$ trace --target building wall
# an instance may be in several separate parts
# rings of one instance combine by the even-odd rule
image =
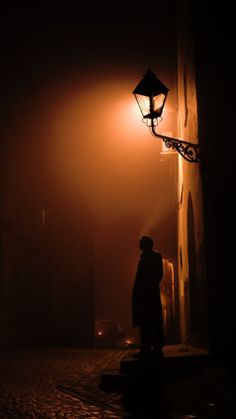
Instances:
[[[204,226],[202,202],[202,183],[199,163],[190,163],[179,155],[178,204],[178,260],[180,311],[180,333],[182,343],[207,346],[207,338],[208,334],[207,327],[206,271],[204,246]],[[179,2],[178,53],[178,87],[179,109],[179,138],[194,143],[198,143],[198,115],[193,51],[193,47],[191,35],[191,16],[185,2]]]
[[[45,113],[36,92],[30,98],[24,93],[24,104],[12,93],[11,102],[4,127],[4,147],[1,222],[1,306],[0,310],[1,326],[1,346],[11,345],[26,346],[50,344],[71,345],[93,345],[94,337],[94,291],[93,222],[85,201],[78,189],[73,189],[63,178],[59,159],[53,163],[53,152],[56,140],[50,122]]]
[[[176,295],[178,290],[177,285],[178,285],[177,280],[176,272],[175,271],[176,259],[169,260],[163,258],[163,278],[160,285],[162,306],[163,314],[164,327],[165,343],[167,345],[174,344],[178,343],[179,339],[179,317],[178,313],[179,307],[178,301],[176,301]]]
[[[205,224],[207,268],[208,315],[210,327],[209,331],[210,349],[212,354],[226,366],[231,376],[235,381],[235,347],[234,338],[236,329],[235,316],[235,277],[232,265],[235,255],[234,245],[235,217],[235,162],[235,154],[232,145],[234,141],[234,127],[235,111],[233,89],[235,84],[234,41],[235,15],[230,6],[223,7],[219,4],[215,7],[213,14],[210,4],[203,8],[198,4],[193,7],[194,27],[194,38],[197,88],[199,123],[199,139],[203,155],[201,168],[203,183],[203,200]]]

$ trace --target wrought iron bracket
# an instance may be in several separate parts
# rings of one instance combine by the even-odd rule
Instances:
[[[199,162],[201,156],[200,155],[200,149],[198,144],[193,144],[193,143],[174,138],[159,134],[155,131],[155,126],[153,122],[153,120],[150,127],[151,132],[154,136],[162,139],[165,144],[166,148],[171,148],[177,151],[183,158],[189,162],[195,163]]]

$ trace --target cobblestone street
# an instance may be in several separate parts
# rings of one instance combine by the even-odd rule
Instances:
[[[108,392],[100,389],[100,377],[102,372],[107,369],[119,369],[120,361],[127,354],[129,350],[117,349],[46,349],[41,349],[2,351],[0,363],[1,374],[0,385],[0,419],[12,419],[19,418],[26,419],[37,418],[42,419],[59,418],[88,419],[123,419],[128,418],[159,419],[205,419],[209,418],[228,419],[235,419],[236,408],[235,401],[235,387],[232,387],[225,373],[218,367],[204,370],[181,380],[175,380],[164,383],[164,391],[169,412],[168,416],[162,414],[161,400],[158,396],[158,376],[153,387],[154,412],[150,417],[148,412],[148,403],[142,405],[147,411],[139,415],[130,415],[123,409],[119,392]],[[142,395],[136,397],[138,403]],[[148,384],[146,381],[142,388]]]
[[[60,383],[73,381],[79,383],[84,390],[88,384],[94,383],[94,389],[96,390],[99,377],[99,373],[106,365],[118,365],[120,358],[124,355],[124,351],[75,350],[53,349],[44,349],[40,350],[24,350],[2,354],[0,364],[1,371],[0,392],[0,418],[22,418],[26,419],[31,418],[73,418],[77,419],[94,418],[115,419],[121,416],[110,409],[110,411],[104,407],[93,404],[93,400],[96,400],[96,394],[92,394],[85,400],[74,397],[64,392],[60,391]]]

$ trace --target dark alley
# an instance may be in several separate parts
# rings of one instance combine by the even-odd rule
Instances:
[[[234,14],[228,4],[220,5],[189,0],[152,1],[145,5],[123,0],[111,2],[103,0],[96,3],[71,4],[7,3],[1,6],[0,38],[1,42],[0,187],[0,418],[149,419],[235,419],[235,291],[232,263],[235,257],[232,243],[235,224],[234,180],[235,176],[234,148],[228,144],[233,134],[234,108],[232,91],[235,84],[233,42]]]

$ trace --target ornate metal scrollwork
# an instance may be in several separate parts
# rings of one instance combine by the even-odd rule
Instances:
[[[166,147],[168,148],[172,148],[174,149],[181,154],[181,156],[189,162],[198,162],[200,158],[199,146],[196,144],[191,143],[187,142],[177,139],[166,137],[161,137],[164,142]]]
[[[189,162],[199,162],[200,158],[200,152],[199,145],[178,139],[166,136],[156,133],[155,129],[156,125],[155,126],[152,122],[150,128],[153,135],[157,137],[162,139],[165,144],[166,148],[171,148],[177,151],[183,158]]]

